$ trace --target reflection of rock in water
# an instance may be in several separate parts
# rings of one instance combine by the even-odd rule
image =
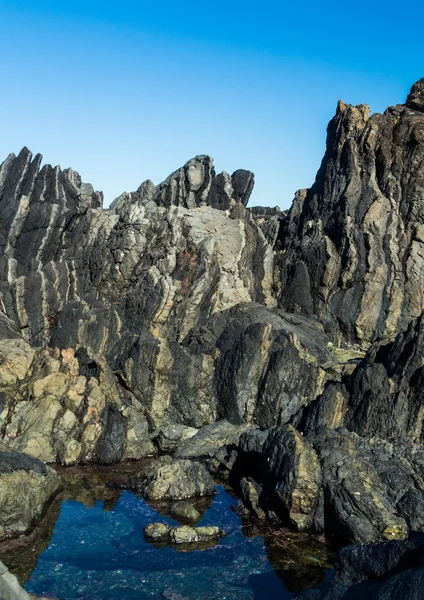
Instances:
[[[186,524],[185,520],[176,516],[175,514],[171,514],[171,508],[175,501],[151,501],[144,498],[144,501],[159,514],[167,518],[171,518],[181,524]],[[214,496],[205,496],[203,497],[197,497],[189,499],[190,504],[196,509],[201,516],[203,516],[205,512],[211,508],[213,502]]]
[[[55,525],[60,513],[60,506],[63,499],[74,500],[79,502],[90,508],[94,506],[97,501],[102,501],[104,512],[113,510],[122,492],[118,485],[122,487],[129,476],[139,469],[141,461],[129,463],[123,463],[116,467],[82,466],[65,468],[60,466],[56,468],[63,481],[63,493],[52,503],[43,519],[30,535],[3,542],[0,546],[0,558],[18,579],[21,585],[25,584],[36,566],[38,558],[50,543]]]
[[[331,567],[332,557],[331,547],[306,534],[291,533],[281,530],[264,534],[264,540],[267,556],[270,563],[279,577],[290,592],[299,592],[315,586],[324,581],[327,571]]]
[[[130,476],[140,469],[141,464],[145,464],[145,461],[134,461],[111,466],[98,466],[57,467],[57,469],[63,481],[63,498],[78,501],[89,508],[93,507],[97,501],[102,501],[105,512],[111,511],[115,508],[123,489]]]
[[[35,568],[39,557],[49,544],[51,540],[56,523],[60,512],[61,496],[52,503],[43,519],[30,535],[26,536],[22,536],[16,539],[4,542],[0,546],[0,558],[6,565],[10,571],[17,577],[20,584],[24,586],[26,582]]]

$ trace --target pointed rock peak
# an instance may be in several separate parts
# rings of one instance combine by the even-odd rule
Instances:
[[[245,207],[249,200],[254,187],[254,174],[250,171],[242,169],[237,169],[232,175],[232,184],[234,191],[233,197],[237,202],[241,202]]]
[[[412,87],[406,101],[406,106],[412,109],[424,112],[424,77],[412,85]]]
[[[353,105],[344,103],[342,100],[339,100],[338,103],[336,115],[342,115],[346,114],[350,118],[362,118],[362,120],[367,121],[370,115],[370,107],[366,104],[361,104],[354,106]]]
[[[28,147],[24,146],[21,150],[18,156],[18,158],[25,159],[29,158],[30,161],[32,158],[32,154]]]

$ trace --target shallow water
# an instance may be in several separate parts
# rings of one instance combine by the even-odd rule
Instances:
[[[211,503],[206,500],[203,504],[204,513],[199,525],[216,525],[227,531],[227,535],[214,547],[201,550],[183,551],[172,547],[156,548],[144,540],[143,529],[146,524],[157,521],[175,525],[179,524],[168,516],[168,505],[152,506],[137,495],[127,491],[110,493],[103,485],[92,486],[92,481],[89,486],[81,486],[62,501],[56,523],[51,525],[38,558],[30,556],[32,548],[28,546],[25,552],[0,556],[19,575],[27,591],[48,598],[90,600],[143,600],[148,598],[158,600],[287,600],[293,597],[293,592],[308,588],[326,579],[328,573],[326,548],[303,537],[289,536],[278,532],[262,534],[253,524],[243,524],[240,518],[230,507],[236,502],[222,486],[217,487],[217,494]],[[32,563],[24,574],[25,561]]]

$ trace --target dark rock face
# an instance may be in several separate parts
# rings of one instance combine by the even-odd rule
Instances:
[[[302,530],[310,528],[312,524],[312,517],[318,503],[322,477],[321,470],[317,455],[312,445],[304,439],[294,427],[288,425],[271,430],[264,445],[262,457],[264,478],[268,486],[272,487],[279,500],[287,511],[290,521],[297,529]]]
[[[26,149],[8,157],[0,167],[0,437],[9,450],[24,451],[47,463],[110,462],[141,458],[160,452],[175,452],[176,461],[165,458],[150,479],[152,497],[184,497],[182,488],[173,493],[158,471],[183,478],[193,493],[206,493],[211,484],[204,466],[185,459],[207,460],[211,472],[243,488],[247,505],[260,513],[256,495],[269,496],[277,511],[297,528],[338,534],[343,540],[365,542],[381,538],[404,537],[409,529],[424,528],[423,420],[422,395],[423,370],[424,250],[424,85],[422,79],[413,86],[406,103],[371,116],[365,104],[355,107],[339,102],[336,115],[329,125],[325,158],[312,188],[297,192],[291,211],[246,207],[255,180],[248,170],[216,174],[210,156],[197,156],[157,186],[147,180],[135,192],[122,194],[107,211],[101,208],[102,196],[73,171],[45,166]]]
[[[422,558],[424,546],[424,538],[422,534],[413,534],[408,540],[388,542],[376,545],[360,546],[352,546],[342,549],[337,556],[336,572],[327,585],[319,590],[310,590],[296,596],[299,600],[362,600],[397,600],[401,598],[407,600],[417,600],[422,598],[422,588],[424,581],[424,568],[422,564]]]
[[[421,257],[423,241],[423,216],[422,212],[424,139],[423,84],[421,79],[412,89],[406,104],[388,108],[384,114],[370,115],[367,105],[349,106],[340,101],[336,115],[328,127],[327,150],[314,185],[298,194],[287,218],[282,223],[277,244],[282,252],[278,260],[281,278],[280,306],[307,314],[314,313],[325,322],[336,339],[358,340],[363,343],[395,334],[423,311],[423,262]]]

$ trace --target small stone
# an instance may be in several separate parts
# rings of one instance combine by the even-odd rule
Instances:
[[[152,541],[167,541],[170,530],[169,526],[162,523],[151,523],[146,526],[143,531],[145,536],[147,540]]]
[[[180,501],[173,504],[170,509],[170,513],[172,517],[178,520],[193,522],[196,522],[200,520],[201,516],[200,514],[193,505],[186,501]]]

